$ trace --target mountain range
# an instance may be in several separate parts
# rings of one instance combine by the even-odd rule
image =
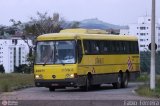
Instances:
[[[80,21],[79,22],[79,26],[80,28],[95,29],[104,29],[102,30],[111,29],[123,29],[129,27],[127,26],[121,26],[108,23],[107,23],[96,18],[92,19],[87,19]],[[76,21],[71,21],[73,22],[69,22],[72,23]]]

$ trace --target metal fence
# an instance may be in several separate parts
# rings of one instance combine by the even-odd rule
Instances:
[[[150,71],[150,66],[151,52],[149,51],[143,51],[145,52],[140,52],[140,64],[141,72],[147,72],[149,75]],[[155,59],[156,63],[155,66],[156,74],[160,74],[160,51],[158,52],[156,52],[156,61]]]

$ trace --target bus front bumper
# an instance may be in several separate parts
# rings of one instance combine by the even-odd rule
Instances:
[[[66,79],[62,79],[64,80],[60,79],[49,80],[39,79],[35,79],[35,86],[38,87],[52,87],[50,86],[57,87],[76,87],[77,85],[77,79],[75,78],[70,78]]]

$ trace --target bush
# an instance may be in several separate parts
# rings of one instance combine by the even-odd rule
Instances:
[[[5,69],[4,69],[3,65],[0,65],[0,73],[5,73]]]
[[[14,68],[14,73],[31,73],[32,72],[32,68],[29,66],[25,64],[21,64],[23,65],[19,65],[18,68],[16,65]]]
[[[143,82],[147,83],[149,80],[149,75],[146,74],[148,73],[142,73],[144,74],[140,74],[140,75],[137,79],[137,81]]]

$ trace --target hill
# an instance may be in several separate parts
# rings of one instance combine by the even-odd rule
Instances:
[[[79,27],[81,28],[94,29],[104,29],[102,30],[111,29],[120,29],[125,28],[128,26],[123,26],[115,25],[108,23],[102,21],[97,19],[97,18],[93,19],[87,19],[80,21]]]

